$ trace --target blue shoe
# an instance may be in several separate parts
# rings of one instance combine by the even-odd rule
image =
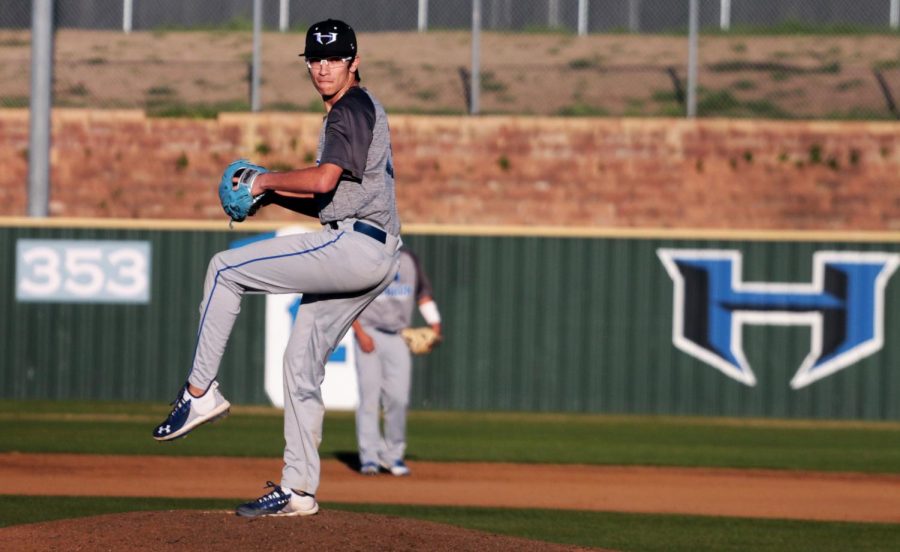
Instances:
[[[236,510],[236,515],[244,517],[277,516],[304,516],[316,514],[319,509],[314,496],[306,493],[286,492],[279,486],[268,480],[266,488],[272,488],[272,491],[253,501],[239,505]]]
[[[373,462],[364,462],[360,468],[360,474],[368,476],[378,475],[380,471],[379,465]]]
[[[391,464],[382,463],[382,467],[393,475],[396,476],[408,476],[412,473],[408,467],[402,459],[399,459]]]
[[[218,383],[214,381],[204,395],[200,397],[192,397],[188,391],[188,383],[183,387],[179,395],[173,403],[174,407],[164,422],[158,425],[153,432],[153,438],[159,441],[170,441],[184,436],[198,426],[225,416],[229,413],[230,404],[218,390]]]

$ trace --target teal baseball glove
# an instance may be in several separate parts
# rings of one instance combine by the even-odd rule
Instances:
[[[251,192],[254,180],[261,174],[269,172],[265,167],[252,164],[245,160],[238,160],[227,166],[219,185],[219,196],[223,209],[233,222],[243,222],[248,216],[252,216],[262,205],[267,193],[252,196]]]

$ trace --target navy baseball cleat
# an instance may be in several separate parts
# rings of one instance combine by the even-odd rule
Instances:
[[[392,463],[393,464],[382,463],[381,467],[388,471],[395,476],[408,476],[412,473],[408,467],[402,459],[399,459]]]
[[[211,422],[228,414],[231,405],[218,390],[218,382],[213,382],[202,397],[193,397],[188,391],[188,384],[186,383],[173,403],[174,407],[166,419],[153,430],[153,438],[159,441],[169,441],[182,437],[201,424]]]
[[[319,508],[314,496],[307,493],[301,493],[283,489],[269,480],[265,488],[272,488],[272,491],[253,501],[239,505],[236,510],[236,515],[244,517],[277,516],[304,516],[316,514]]]

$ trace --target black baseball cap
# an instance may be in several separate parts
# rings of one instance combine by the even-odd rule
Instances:
[[[309,28],[306,35],[304,52],[299,56],[319,58],[357,56],[357,44],[355,32],[348,24],[339,20],[329,19],[314,24]]]

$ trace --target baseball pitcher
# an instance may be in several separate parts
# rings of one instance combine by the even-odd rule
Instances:
[[[284,356],[284,463],[280,484],[268,483],[269,493],[237,507],[237,514],[250,517],[273,515],[313,515],[320,509],[315,498],[321,473],[318,449],[321,440],[324,411],[321,389],[327,359],[358,315],[392,280],[399,266],[400,224],[396,209],[393,169],[388,121],[380,103],[358,83],[360,61],[354,29],[340,20],[326,20],[313,25],[307,30],[303,55],[312,84],[322,97],[327,114],[321,129],[315,167],[276,173],[241,160],[230,164],[218,186],[223,208],[233,221],[241,221],[267,205],[275,204],[320,219],[322,231],[277,237],[218,253],[210,261],[205,282],[192,368],[168,418],[154,429],[153,437],[161,442],[179,438],[203,424],[227,414],[230,406],[218,388],[217,371],[244,294],[249,291],[304,294]]]

